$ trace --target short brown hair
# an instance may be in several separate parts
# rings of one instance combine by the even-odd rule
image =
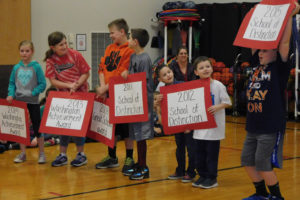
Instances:
[[[108,28],[111,28],[114,24],[118,29],[119,30],[123,29],[126,34],[128,34],[129,28],[127,23],[125,19],[121,18],[114,20],[108,24]]]
[[[139,44],[142,48],[146,46],[149,40],[149,35],[147,31],[147,30],[139,28],[135,29],[131,29],[131,35],[132,39],[136,39],[139,43]]]
[[[212,66],[211,60],[207,57],[205,56],[199,56],[201,57],[197,57],[194,62],[193,64],[194,70],[197,70],[197,65],[202,62],[209,61],[210,65]]]

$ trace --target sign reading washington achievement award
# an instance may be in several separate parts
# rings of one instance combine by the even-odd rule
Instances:
[[[273,49],[277,48],[280,40],[283,33],[290,14],[295,7],[294,0],[278,0],[274,1],[264,0],[258,4],[252,9],[248,12],[243,21],[240,27],[237,35],[234,42],[234,45],[239,46],[257,49]]]
[[[149,120],[148,117],[147,93],[146,82],[146,72],[132,74],[128,76],[127,80],[125,80],[121,77],[114,77],[110,79],[109,86],[109,96],[111,100],[110,119],[110,123],[124,123],[141,122]]]
[[[94,93],[80,92],[76,92],[71,94],[68,92],[57,92],[51,91],[48,96],[46,103],[45,108],[40,127],[40,133],[46,133],[62,135],[76,136],[81,137],[85,137],[88,129],[93,107],[93,103],[95,94]]]
[[[210,92],[210,82],[208,78],[203,80],[198,80],[181,83],[168,86],[161,87],[160,91],[163,95],[163,99],[161,103],[162,117],[162,122],[165,134],[171,134],[183,132],[187,130],[200,129],[215,128],[216,124],[213,115],[207,112],[207,110],[212,104]]]
[[[8,100],[4,99],[0,99],[0,139],[3,140],[16,142],[21,143],[26,145],[30,145],[29,121],[29,116],[27,108],[27,104],[24,102],[13,100],[11,104],[6,101]]]

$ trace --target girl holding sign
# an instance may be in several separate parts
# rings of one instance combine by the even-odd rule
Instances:
[[[20,101],[26,102],[32,123],[34,131],[34,136],[38,138],[39,154],[39,158],[38,163],[41,164],[46,162],[44,151],[44,139],[40,133],[38,132],[41,120],[40,116],[39,95],[41,93],[45,90],[46,84],[45,76],[41,67],[39,63],[32,60],[32,58],[34,51],[33,42],[25,40],[19,44],[19,50],[21,61],[16,65],[14,67],[11,73],[9,82],[8,91],[7,101],[11,104],[13,99]],[[14,163],[20,163],[26,161],[26,147],[24,144],[20,144],[21,153],[14,159]]]
[[[61,32],[52,32],[48,37],[48,42],[50,49],[46,52],[46,56],[44,60],[46,63],[46,77],[50,80],[51,84],[55,87],[60,91],[81,92],[88,92],[88,85],[87,81],[89,74],[90,67],[87,63],[83,57],[79,52],[72,49],[69,49],[66,40],[66,36]],[[70,137],[71,136],[60,136],[60,153],[52,163],[52,166],[61,166],[67,164],[68,160],[66,153]],[[78,153],[75,159],[71,163],[72,166],[78,167],[83,165],[87,163],[87,158],[83,151],[84,149],[85,138],[81,137],[73,137],[76,144]]]
[[[196,75],[200,77],[200,79],[210,79],[210,91],[212,98],[212,106],[208,108],[208,112],[214,115],[215,120],[217,124],[217,128],[194,130],[193,137],[195,140],[196,146],[195,144],[196,152],[195,150],[196,160],[196,168],[198,172],[200,177],[197,181],[192,184],[195,187],[199,187],[207,189],[219,186],[218,185],[217,180],[218,162],[220,147],[220,140],[225,138],[225,108],[230,106],[231,102],[225,87],[222,83],[218,81],[211,78],[211,74],[213,73],[213,68],[209,58],[202,56],[204,57],[198,57],[194,62],[194,71]]]

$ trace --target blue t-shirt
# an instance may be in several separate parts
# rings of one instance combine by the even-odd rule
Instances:
[[[277,53],[277,60],[265,66],[260,66],[258,56],[258,50],[252,58],[252,66],[256,66],[252,68],[252,72],[249,78],[248,86],[247,91],[247,112],[246,129],[248,132],[261,133],[272,133],[280,131],[284,131],[286,122],[285,116],[286,112],[285,105],[285,97],[284,92],[286,88],[289,75],[290,71],[290,67],[288,62],[283,62],[279,53]]]

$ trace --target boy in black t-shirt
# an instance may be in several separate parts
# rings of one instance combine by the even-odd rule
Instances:
[[[280,192],[278,180],[273,168],[275,167],[282,168],[282,159],[283,137],[286,122],[285,117],[285,108],[284,91],[287,85],[290,68],[288,62],[289,46],[291,34],[292,22],[292,16],[299,12],[299,4],[295,2],[296,6],[288,20],[287,24],[280,42],[278,49],[261,50],[252,49],[252,62],[253,70],[249,80],[247,92],[247,121],[246,125],[247,135],[245,140],[241,158],[242,165],[245,166],[245,170],[252,181],[256,189],[256,193],[242,200],[264,200],[262,199],[280,200],[284,199]],[[269,194],[266,188],[266,184],[269,190]]]

